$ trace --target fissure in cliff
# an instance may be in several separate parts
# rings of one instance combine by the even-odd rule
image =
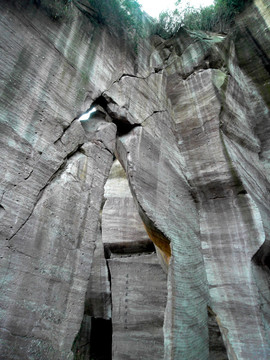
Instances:
[[[139,40],[135,52],[126,37],[120,38],[112,30],[91,21],[91,9],[81,0],[79,6],[73,8],[72,22],[65,18],[52,19],[30,1],[2,1],[0,13],[1,71],[0,128],[1,153],[0,208],[1,283],[0,304],[0,360],[54,359],[67,360],[75,356],[123,359],[207,360],[211,359],[268,360],[270,356],[269,331],[270,296],[269,289],[269,128],[270,86],[267,62],[270,57],[269,4],[267,0],[256,0],[237,18],[234,26],[227,35],[181,29],[175,37],[165,40],[156,35]],[[79,121],[80,114],[95,107],[96,111],[88,121]],[[106,334],[106,346],[98,346],[101,328]],[[73,343],[81,327],[80,337]]]

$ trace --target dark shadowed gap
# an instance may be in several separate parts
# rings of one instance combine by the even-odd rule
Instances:
[[[266,240],[253,257],[253,261],[257,266],[261,266],[264,269],[270,270],[270,241],[268,241]]]
[[[112,323],[111,319],[107,320],[100,318],[92,318],[91,323],[91,330],[90,343],[91,355],[90,360],[112,360]]]
[[[99,106],[104,109],[105,112],[110,116],[112,121],[117,127],[117,135],[120,136],[124,135],[128,133],[134,128],[142,125],[138,124],[130,124],[124,116],[121,116],[116,112],[111,111],[107,104],[111,103],[116,104],[112,99],[106,96],[102,95],[101,95],[93,102],[92,107],[97,107]]]
[[[115,119],[112,121],[116,124],[117,128],[117,135],[120,136],[128,134],[132,129],[136,127],[141,126],[140,124],[132,124],[126,123],[116,119]]]
[[[101,318],[96,318],[86,315],[84,315],[80,330],[73,344],[72,349],[74,356],[74,360],[112,360],[112,321]]]
[[[212,360],[228,360],[227,352],[222,337],[218,323],[216,319],[216,314],[211,310],[213,309],[208,308],[208,320],[209,342],[209,359]]]
[[[149,239],[149,241],[145,241],[145,240],[128,243],[123,242],[111,244],[104,244],[104,248],[105,258],[108,259],[111,257],[111,253],[117,254],[120,255],[127,255],[150,254],[156,252],[153,242]]]
[[[260,303],[260,308],[262,316],[262,320],[264,324],[267,338],[269,338],[270,328],[269,326],[270,322],[270,290],[269,292],[270,286],[270,242],[267,238],[262,246],[258,250],[255,254],[252,259],[252,271],[256,286],[258,290]]]

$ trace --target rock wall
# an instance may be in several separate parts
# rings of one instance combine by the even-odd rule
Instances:
[[[228,36],[181,30],[176,37],[166,41],[156,36],[140,41],[136,54],[128,42],[90,22],[91,11],[83,0],[73,5],[72,19],[53,21],[44,10],[26,1],[2,1],[0,19],[1,71],[1,202],[0,206],[1,228],[0,358],[4,360],[19,359],[64,359],[98,357],[121,359],[155,358],[195,360],[214,359],[268,359],[270,355],[269,332],[269,143],[270,6],[267,0],[256,0],[239,18]],[[88,122],[80,122],[77,116],[94,105],[99,109]],[[101,354],[102,343],[97,347],[103,328],[112,351]],[[115,155],[125,169],[131,193],[119,164],[112,165]]]
[[[100,208],[102,203],[104,185],[112,163],[116,126],[108,123],[101,133],[86,134],[76,117],[90,106],[93,85],[99,77],[100,92],[110,81],[102,69],[101,55],[94,73],[92,65],[95,61],[94,50],[100,51],[98,44],[104,41],[110,43],[105,34],[96,31],[90,23],[78,12],[71,24],[60,24],[53,21],[42,11],[29,2],[1,2],[1,151],[1,344],[0,359],[63,359],[74,358],[70,349],[81,324],[85,297],[96,240]],[[111,62],[119,65],[122,55],[112,49]],[[112,65],[110,61],[103,59],[109,69]],[[95,131],[102,125],[97,120]],[[123,64],[123,68],[130,65]]]
[[[105,203],[102,213],[102,239],[106,249],[111,282],[112,322],[112,358],[116,359],[127,358],[141,359],[139,358],[151,359],[155,356],[163,359],[163,330],[164,314],[167,296],[166,275],[161,267],[154,251],[154,247],[145,230],[132,197],[124,171],[117,160],[113,164],[109,178],[105,186]]]
[[[154,251],[154,247],[145,230],[132,197],[125,173],[119,162],[115,160],[105,186],[104,199],[104,204],[101,215],[101,228],[100,237],[95,250],[85,305],[84,318],[74,353],[80,358],[113,359],[128,358],[146,358],[151,359],[155,356],[163,359],[163,330],[164,314],[167,296],[166,275],[161,267]],[[96,320],[100,322],[102,329],[99,338],[95,335],[97,331],[95,324]],[[105,325],[111,320],[111,331],[106,335]],[[111,354],[106,354],[102,351],[109,347],[111,348]],[[88,342],[84,334],[88,332]]]

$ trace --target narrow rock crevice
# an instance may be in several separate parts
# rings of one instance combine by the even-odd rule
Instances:
[[[63,130],[60,136],[55,140],[53,144],[56,145],[60,142],[63,144],[61,140],[67,131],[70,129],[74,122],[78,120],[77,116],[76,118],[73,119],[68,125],[64,126],[63,125]]]
[[[107,146],[106,148],[106,144],[101,140],[93,140],[92,143],[93,143],[100,147],[106,151],[108,151],[111,155],[115,155],[114,154]],[[82,152],[85,153],[83,149],[82,148]]]
[[[112,320],[110,319],[97,318],[85,315],[83,319],[81,327],[76,338],[72,347],[72,350],[74,354],[74,360],[112,360]]]
[[[262,267],[262,269],[265,269],[268,273],[270,276],[270,241],[268,241],[266,240],[253,257],[252,260],[256,265]]]
[[[255,254],[252,259],[251,266],[252,264],[252,271],[255,282],[258,290],[259,300],[259,306],[261,314],[261,318],[264,328],[266,338],[268,342],[268,346],[270,346],[270,340],[269,336],[270,328],[270,294],[269,290],[270,286],[270,241],[266,239],[263,244]]]
[[[143,126],[147,121],[149,119],[153,116],[158,113],[162,113],[167,112],[169,111],[165,109],[161,110],[157,110],[152,112],[152,114],[151,114],[145,119],[144,119],[140,125]]]
[[[107,89],[103,91],[99,97],[95,100],[93,102],[91,108],[97,106],[95,105],[99,105],[105,109],[107,109],[106,111],[111,117],[110,110],[109,108],[108,110],[108,104],[114,104],[118,106],[119,106],[119,110],[121,108],[112,98],[107,95],[107,92],[109,92],[113,86],[113,85],[118,84],[120,83],[122,79],[127,78],[134,78],[140,80],[146,80],[152,76],[153,75],[161,74],[164,69],[162,66],[162,68],[158,67],[154,67],[152,71],[147,74],[149,75],[144,76],[140,76],[133,74],[124,73],[111,83],[111,84]],[[120,115],[115,114],[116,118]]]
[[[163,68],[155,67],[153,72],[152,70],[147,76],[140,76],[132,74],[127,74],[125,73],[121,75],[118,79],[114,81],[110,87],[105,91],[103,92],[106,93],[106,91],[110,90],[110,89],[115,83],[119,83],[123,78],[127,77],[134,78],[142,80],[146,80],[153,75],[158,74],[156,73],[161,73],[163,70]]]
[[[101,95],[93,102],[92,107],[95,107],[100,106],[109,116],[112,120],[112,121],[117,127],[117,136],[120,136],[125,135],[130,132],[133,128],[140,126],[142,125],[140,124],[132,124],[127,120],[126,116],[118,115],[122,112],[120,111],[121,107],[111,98],[104,93]],[[113,104],[117,106],[118,109],[119,107],[119,111],[113,111],[109,108],[109,104]]]
[[[14,238],[25,225],[28,221],[32,215],[41,198],[47,187],[51,185],[55,178],[59,177],[65,170],[67,162],[77,151],[79,151],[82,145],[78,145],[75,149],[66,156],[63,161],[59,167],[52,175],[46,184],[39,191],[36,198],[36,202],[33,205],[32,209],[27,217],[12,236],[8,239],[9,242]]]
[[[3,205],[0,205],[0,219],[3,215],[4,217],[5,211],[5,209]]]
[[[217,315],[214,312],[209,306],[208,309],[208,320],[209,342],[209,356],[210,360],[228,360],[228,357],[225,345],[222,336],[217,319]]]
[[[74,360],[112,360],[112,321],[111,316],[112,310],[111,287],[111,276],[109,267],[107,261],[106,252],[102,240],[102,212],[106,201],[104,197],[101,204],[98,227],[92,266],[89,275],[89,282],[85,296],[84,313],[80,329],[72,345],[72,351],[74,354]],[[102,141],[91,140],[100,147],[101,143],[105,146]],[[106,286],[106,282],[109,286],[109,291],[105,292]],[[80,149],[84,154],[84,148]],[[111,150],[105,149],[111,153]],[[108,305],[110,309],[108,312]]]
[[[129,77],[141,79],[145,79],[144,78],[136,76],[137,75],[129,74],[125,74],[125,73],[121,75],[118,79],[114,81],[112,85],[116,83],[118,83],[125,77]]]

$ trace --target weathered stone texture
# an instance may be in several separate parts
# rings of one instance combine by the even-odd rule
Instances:
[[[263,99],[237,63],[234,51],[231,47],[229,59],[219,50],[223,66],[219,69],[200,69],[183,79],[172,71],[178,67],[170,64],[168,82],[168,94],[173,104],[176,134],[179,148],[186,161],[188,180],[193,189],[199,205],[201,241],[210,293],[210,304],[217,315],[228,353],[229,358],[245,359],[258,357],[262,359],[268,359],[270,350],[267,344],[268,336],[265,332],[265,321],[259,308],[260,301],[258,291],[252,270],[252,258],[265,239],[261,225],[262,219],[266,231],[269,223],[269,184],[258,155],[261,150],[261,143],[254,132],[257,115],[262,114],[261,120],[269,122],[269,112]],[[225,45],[213,38],[214,55],[219,47],[223,51]],[[186,55],[183,51],[178,62],[183,64]],[[247,328],[252,329],[252,335],[240,329]],[[237,37],[235,43],[226,46],[238,46]],[[235,29],[236,34],[242,31],[240,27]],[[206,45],[200,47],[207,49]]]
[[[159,359],[163,359],[163,332],[164,312],[166,304],[167,293],[166,284],[166,275],[162,269],[157,259],[156,254],[146,255],[127,257],[109,259],[109,264],[111,276],[112,292],[112,303],[113,311],[112,315],[113,329],[113,359],[151,359],[155,358]]]
[[[1,326],[5,331],[2,340],[2,353],[8,358],[28,359],[32,356],[46,359],[48,349],[41,344],[49,342],[52,354],[57,358],[69,358],[71,346],[80,323],[81,314],[84,304],[84,296],[91,266],[96,236],[99,208],[102,198],[102,185],[109,170],[112,159],[112,155],[90,142],[82,148],[86,154],[76,153],[70,158],[62,171],[44,190],[27,222],[8,242],[7,251],[7,268],[3,276],[1,296],[2,313]],[[15,340],[19,335],[22,342],[17,342],[22,352],[13,346]],[[101,168],[94,158],[99,156],[103,159]],[[40,349],[35,348],[35,342],[40,343]]]
[[[4,360],[25,359],[64,360],[73,358],[71,347],[84,316],[81,339],[92,336],[91,325],[98,319],[112,320],[113,336],[113,359],[132,359],[203,360],[210,359],[266,360],[270,358],[269,223],[269,146],[270,6],[268,0],[257,0],[238,17],[235,26],[227,36],[182,30],[173,38],[165,41],[157,36],[140,41],[136,58],[131,46],[106,30],[94,25],[73,5],[73,22],[52,21],[42,7],[38,9],[28,1],[1,1],[0,20],[1,66],[0,132],[1,152],[0,211],[1,225],[0,358]],[[99,109],[89,121],[79,122],[78,115],[94,104]],[[128,179],[116,161],[103,191],[115,153],[124,168]],[[147,233],[156,246],[160,261],[168,276],[162,271]],[[227,351],[226,355],[216,326],[213,319],[218,325]],[[84,352],[85,359],[91,353],[89,347]],[[109,257],[109,273],[105,257]],[[208,323],[208,309],[212,314]]]
[[[113,165],[110,175],[105,187],[105,202],[102,213],[102,241],[108,253],[116,253],[127,254],[153,251],[153,245],[146,232],[131,194],[125,172],[119,162],[116,160]]]
[[[1,359],[72,359],[71,347],[81,322],[85,296],[95,245],[100,208],[102,203],[103,187],[111,165],[116,130],[114,124],[106,124],[106,128],[98,138],[85,133],[79,121],[73,119],[91,104],[92,100],[87,91],[93,89],[89,54],[97,47],[96,41],[90,42],[84,31],[93,31],[91,24],[78,14],[72,24],[60,25],[54,22],[28,2],[1,2],[1,65],[1,163],[1,355]],[[104,89],[111,79],[106,78]],[[103,37],[100,31],[96,38]]]
[[[131,133],[120,138],[117,145],[117,151],[128,173],[131,188],[140,208],[141,215],[146,226],[163,235],[163,239],[170,241],[172,255],[169,268],[168,291],[168,299],[165,323],[165,359],[183,356],[187,359],[200,356],[202,360],[208,358],[207,308],[206,310],[207,298],[206,277],[204,272],[202,258],[198,236],[198,214],[187,183],[182,171],[183,167],[182,158],[177,149],[174,137],[170,137],[171,143],[167,139],[171,131],[168,125],[170,121],[169,116],[164,113],[156,113],[144,126],[135,128]],[[167,134],[163,140],[161,133]],[[157,241],[157,246],[164,247]],[[153,135],[150,131],[155,128]]]
[[[119,161],[115,160],[105,187],[105,203],[102,213],[102,238],[105,248],[110,270],[112,311],[112,359],[141,358],[163,358],[163,326],[167,295],[166,276],[159,263],[153,245],[146,232],[129,188],[127,177]]]

